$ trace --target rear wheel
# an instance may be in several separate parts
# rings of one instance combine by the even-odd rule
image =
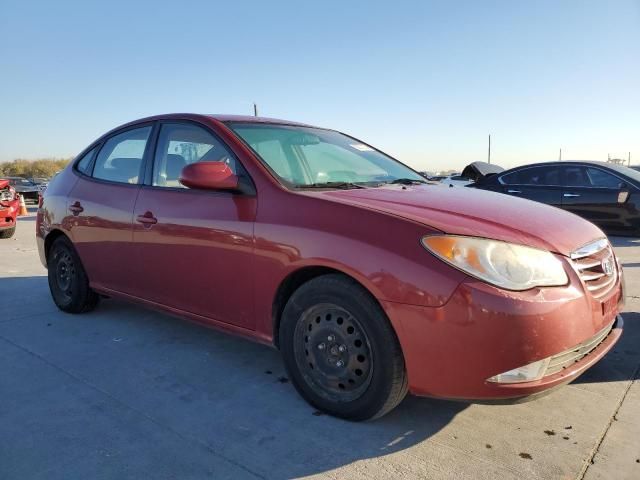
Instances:
[[[8,228],[9,229],[0,230],[0,239],[6,239],[11,238],[14,234],[16,229],[15,225],[14,227]]]
[[[280,331],[280,345],[287,370],[296,388],[305,399],[317,408],[336,416],[353,420],[365,420],[380,417],[398,405],[407,393],[407,382],[402,352],[396,336],[383,311],[367,291],[353,280],[337,273],[316,278],[304,284],[292,295],[284,309]]]
[[[99,297],[89,286],[89,282],[79,257],[67,237],[59,236],[54,242],[50,249],[47,261],[48,271],[48,281],[51,293],[55,304],[62,310],[69,313],[80,313],[89,311],[95,308],[99,301]]]

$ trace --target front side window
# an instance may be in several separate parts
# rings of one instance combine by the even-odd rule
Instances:
[[[152,127],[146,126],[125,131],[108,139],[100,151],[96,160],[92,177],[121,183],[136,184],[140,181],[142,162],[145,150]]]
[[[549,186],[557,186],[561,184],[560,179],[560,170],[556,167],[537,167],[527,168],[510,173],[501,177],[502,183],[509,185]]]
[[[230,122],[229,126],[244,142],[248,144],[281,180],[295,187],[318,186],[340,183],[377,185],[402,179],[424,183],[424,178],[404,165],[369,146],[338,132],[314,128],[272,124],[258,124]]]
[[[587,169],[583,167],[565,167],[566,185],[574,187],[588,187],[592,186],[591,181],[587,173]]]
[[[236,163],[235,158],[222,143],[212,134],[204,128],[187,124],[163,124],[161,128],[154,162],[153,185],[165,187],[185,188],[179,180],[182,169],[189,164],[204,161],[210,161],[225,162],[236,174]]]
[[[602,170],[595,168],[587,168],[587,174],[589,177],[592,186],[596,187],[609,188],[619,188],[622,182],[619,178]]]

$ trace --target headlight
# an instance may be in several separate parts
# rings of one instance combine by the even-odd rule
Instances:
[[[473,237],[438,235],[422,237],[422,244],[429,251],[442,260],[472,276],[499,287],[510,290],[522,291],[538,286],[556,286],[565,285],[568,281],[562,262],[549,252],[544,250],[493,240]]]

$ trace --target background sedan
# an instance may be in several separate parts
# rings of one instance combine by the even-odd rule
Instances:
[[[572,212],[598,225],[610,234],[640,234],[640,172],[626,167],[600,162],[586,162],[551,162],[521,166],[481,179],[470,187],[490,190],[537,201],[558,207]]]

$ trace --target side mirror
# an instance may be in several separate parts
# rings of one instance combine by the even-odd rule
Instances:
[[[198,162],[186,166],[182,169],[179,180],[184,186],[194,189],[221,190],[237,190],[239,187],[239,179],[225,162],[208,161]]]

